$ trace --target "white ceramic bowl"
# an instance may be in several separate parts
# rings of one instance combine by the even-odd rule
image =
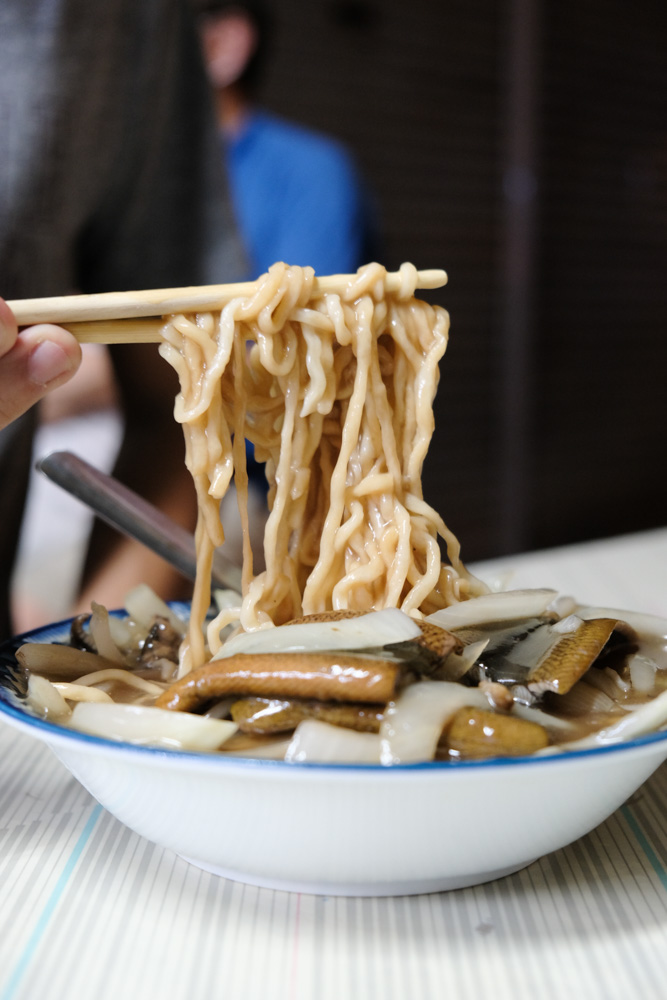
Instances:
[[[473,885],[508,874],[586,834],[619,807],[667,757],[667,733],[663,732],[615,746],[588,750],[558,756],[459,763],[431,763],[393,767],[299,764],[160,750],[117,743],[63,728],[32,716],[17,697],[8,654],[0,666],[0,718],[47,744],[77,779],[107,809],[130,828],[206,870],[249,884],[286,890],[335,895],[393,895],[438,891]],[[67,622],[21,636],[21,641],[55,641],[68,635]]]

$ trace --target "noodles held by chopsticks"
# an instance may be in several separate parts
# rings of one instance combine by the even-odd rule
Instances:
[[[375,263],[361,269],[344,294],[312,295],[314,270],[277,263],[258,281],[253,294],[232,300],[220,313],[172,316],[165,325],[160,353],[177,371],[181,386],[174,415],[184,428],[187,464],[197,489],[199,515],[196,536],[198,562],[189,633],[182,655],[181,674],[198,665],[221,647],[220,629],[235,620],[247,631],[283,623],[299,615],[332,610],[369,610],[396,606],[417,618],[486,589],[461,565],[458,542],[435,511],[422,498],[421,471],[434,428],[433,403],[439,377],[438,364],[447,346],[449,318],[445,310],[414,298],[417,269],[404,263],[400,290],[391,293],[385,288],[386,269]],[[210,600],[210,569],[214,549],[225,541],[218,507],[234,475],[244,536],[243,595],[241,607],[223,610],[208,628],[208,654],[202,628]],[[245,437],[254,444],[257,460],[266,462],[270,510],[264,536],[265,570],[254,576],[248,529]],[[449,564],[442,564],[438,535],[446,542]]]

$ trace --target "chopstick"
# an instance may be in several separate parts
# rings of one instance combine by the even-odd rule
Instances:
[[[138,541],[162,557],[187,578],[194,580],[196,575],[196,553],[194,537],[156,508],[116,479],[107,475],[72,453],[60,450],[41,458],[35,467],[52,481],[88,507],[113,528]],[[242,569],[233,563],[217,548],[213,556],[212,583],[216,587],[241,591]]]
[[[165,289],[104,293],[14,300],[8,302],[20,327],[41,323],[54,323],[65,327],[82,343],[145,343],[161,341],[162,318],[171,314],[202,312],[220,309],[235,297],[252,295],[258,284],[253,281],[226,284]],[[313,295],[331,292],[344,293],[358,275],[332,275],[314,278]],[[447,283],[447,275],[442,269],[418,271],[417,289],[434,289]],[[389,291],[396,291],[402,282],[400,272],[387,273],[386,285]]]

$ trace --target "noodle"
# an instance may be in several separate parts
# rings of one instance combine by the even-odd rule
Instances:
[[[197,569],[189,633],[182,650],[181,674],[207,659],[203,624],[210,602],[210,572],[214,549],[225,541],[218,507],[234,475],[243,532],[243,596],[239,607],[222,611],[206,631],[210,654],[220,650],[220,629],[235,620],[246,632],[281,624],[297,616],[332,610],[366,610],[397,607],[417,618],[485,590],[460,563],[458,542],[423,498],[420,474],[434,428],[433,403],[439,376],[438,365],[447,345],[449,319],[445,310],[414,298],[417,271],[410,263],[402,266],[399,292],[386,290],[386,270],[377,263],[361,268],[343,294],[313,295],[314,270],[277,263],[257,282],[253,295],[231,301],[220,313],[170,317],[164,327],[160,353],[176,369],[181,387],[174,414],[185,430],[186,461],[197,490],[199,513],[196,535]],[[264,538],[264,570],[255,576],[248,530],[245,437],[253,443],[258,461],[265,461],[269,488],[269,511]],[[442,564],[438,536],[445,542],[450,565]]]

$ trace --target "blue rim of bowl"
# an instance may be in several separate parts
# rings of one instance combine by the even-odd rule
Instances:
[[[614,744],[540,756],[499,757],[486,760],[452,761],[428,761],[393,765],[340,763],[294,762],[262,758],[255,758],[161,748],[107,739],[49,722],[15,705],[20,699],[15,695],[9,699],[0,673],[0,719],[4,715],[44,736],[55,736],[60,739],[102,749],[110,748],[118,752],[146,755],[155,760],[196,761],[215,767],[241,766],[291,770],[321,770],[329,773],[337,771],[390,774],[420,771],[450,773],[514,767],[521,765],[538,766],[628,751],[667,742],[667,729]],[[16,649],[25,642],[51,640],[68,635],[72,619],[68,618],[29,631],[0,643],[0,657],[8,661]],[[176,614],[189,613],[189,604],[182,602],[171,602],[170,606]],[[126,613],[122,609],[108,612],[115,617],[123,617]]]

